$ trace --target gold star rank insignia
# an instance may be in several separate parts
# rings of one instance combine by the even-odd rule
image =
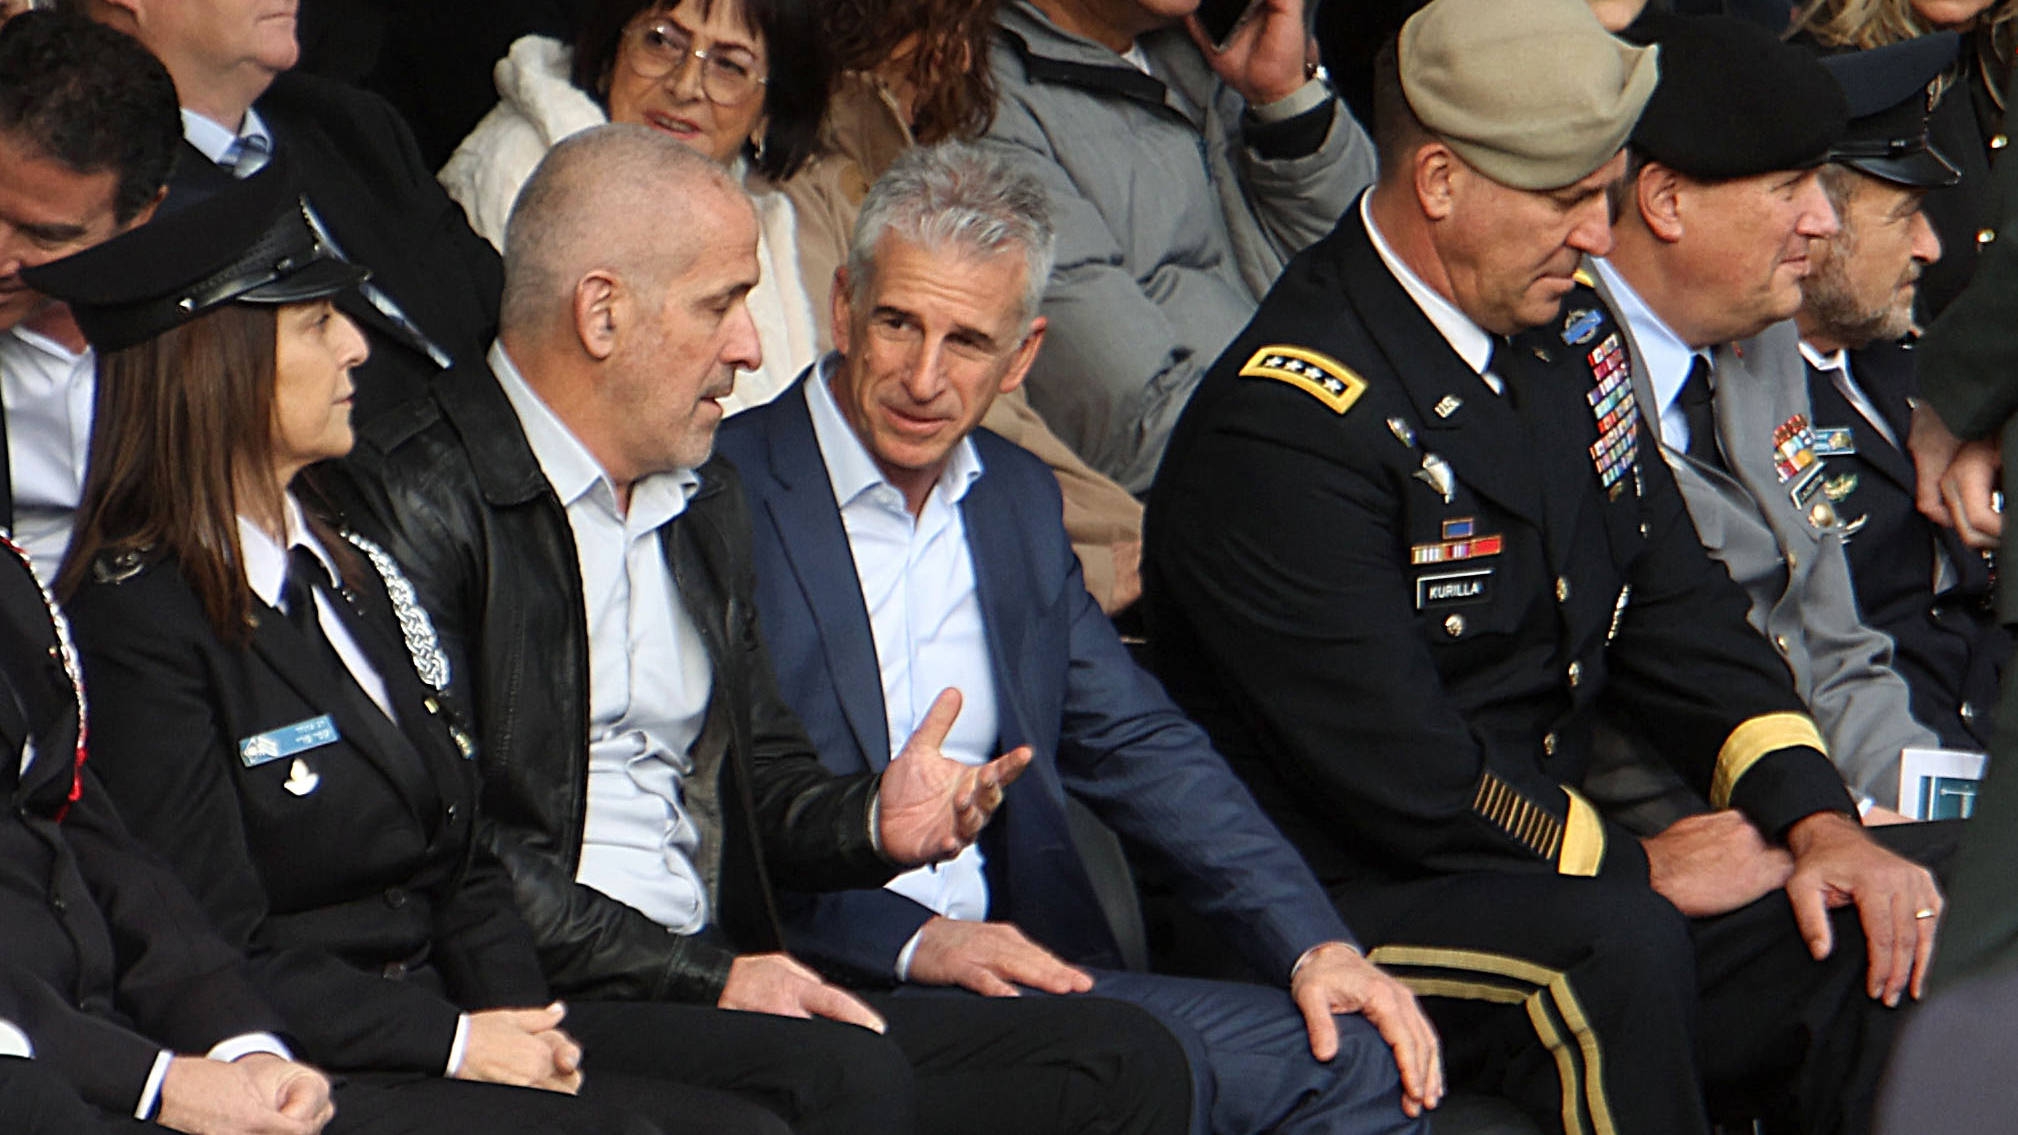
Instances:
[[[1238,373],[1245,377],[1266,377],[1287,383],[1310,394],[1338,414],[1346,413],[1366,388],[1366,381],[1349,368],[1328,356],[1305,348],[1271,344],[1256,351]]]

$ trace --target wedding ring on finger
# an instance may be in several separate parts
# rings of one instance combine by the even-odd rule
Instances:
[[[1915,920],[1925,920],[1934,918],[1937,912],[1931,908],[1922,908],[1914,913]]]

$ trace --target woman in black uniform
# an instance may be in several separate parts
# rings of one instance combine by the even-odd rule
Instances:
[[[777,1116],[734,1095],[678,1085],[645,1048],[622,1040],[654,1005],[600,1004],[575,1014],[564,1030],[502,868],[474,839],[478,786],[472,745],[458,722],[432,627],[395,564],[372,544],[331,527],[293,493],[299,472],[351,448],[349,372],[367,356],[362,334],[330,301],[367,274],[322,248],[297,190],[280,168],[38,273],[37,289],[67,301],[99,354],[96,414],[84,501],[57,588],[71,610],[87,677],[91,763],[138,835],[173,863],[230,941],[247,951],[255,979],[288,1019],[299,1056],[354,1077],[393,1083],[391,1129],[525,1132],[786,1131]],[[339,1114],[336,1130],[370,1118]]]

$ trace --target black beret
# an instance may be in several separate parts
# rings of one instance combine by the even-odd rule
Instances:
[[[1952,185],[1961,179],[1961,171],[1932,145],[1928,137],[1928,116],[1932,107],[1935,80],[1952,65],[1958,53],[1960,37],[1953,31],[1943,31],[1872,49],[1829,56],[1821,60],[1845,91],[1851,117],[1846,133],[1832,151],[1832,159],[1874,177],[1912,187],[1933,188]]]
[[[254,176],[233,183],[212,196],[179,211],[164,214],[109,241],[60,260],[21,271],[23,281],[34,290],[68,304],[81,331],[100,353],[111,352],[142,343],[227,302],[278,304],[303,302],[330,295],[366,280],[369,272],[340,258],[318,239],[296,179],[277,161]]]
[[[1627,30],[1626,37],[1661,47],[1661,79],[1630,140],[1647,157],[1696,179],[1721,180],[1821,165],[1841,136],[1849,114],[1842,89],[1811,53],[1782,42],[1758,24],[1722,15],[1684,16],[1650,11]]]

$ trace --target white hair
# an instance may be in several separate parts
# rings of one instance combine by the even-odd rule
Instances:
[[[952,141],[913,148],[901,156],[868,192],[857,219],[847,261],[851,301],[861,305],[873,276],[875,251],[887,233],[930,249],[949,249],[990,257],[1014,247],[1023,253],[1027,271],[1021,318],[1026,326],[1036,315],[1047,285],[1055,250],[1055,232],[1047,193],[1035,176],[1016,167],[1008,157],[972,143]]]

